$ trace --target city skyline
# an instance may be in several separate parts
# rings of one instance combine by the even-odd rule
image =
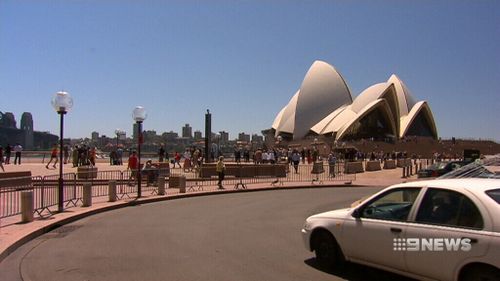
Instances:
[[[17,117],[28,111],[33,114],[35,130],[59,134],[58,116],[49,102],[57,91],[64,90],[73,95],[74,107],[65,117],[65,137],[76,138],[90,136],[93,130],[112,137],[119,127],[132,136],[132,109],[139,104],[149,112],[143,129],[160,132],[177,131],[187,122],[196,130],[204,131],[204,114],[208,108],[212,114],[212,131],[246,132],[251,135],[270,128],[276,115],[300,86],[309,66],[316,60],[328,61],[343,74],[354,98],[370,85],[385,81],[393,74],[398,75],[407,85],[416,99],[427,101],[433,110],[439,137],[500,140],[500,131],[494,129],[500,117],[498,90],[500,86],[500,29],[500,3],[496,1],[376,1],[267,2],[221,1],[207,3],[194,1],[21,1],[0,1],[0,96],[3,112],[13,112]]]

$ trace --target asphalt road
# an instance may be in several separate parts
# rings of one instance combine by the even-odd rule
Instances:
[[[319,188],[253,192],[189,198],[136,206],[96,215],[59,228],[24,245],[0,263],[0,279],[9,281],[26,280],[108,280],[190,280],[210,281],[305,280],[409,280],[389,273],[358,265],[351,264],[341,271],[327,272],[317,267],[313,255],[303,247],[300,231],[306,217],[319,212],[349,206],[351,202],[379,190],[375,188],[351,188]]]

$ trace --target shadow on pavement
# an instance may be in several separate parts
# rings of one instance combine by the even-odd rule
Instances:
[[[355,281],[385,281],[389,280],[394,281],[417,281],[417,280],[374,268],[358,264],[347,262],[341,269],[337,269],[325,268],[321,266],[317,263],[315,258],[311,258],[304,261],[304,263],[311,267],[315,269],[323,272],[346,280]]]

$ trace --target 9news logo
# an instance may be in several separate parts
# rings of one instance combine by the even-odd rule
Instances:
[[[471,250],[471,239],[467,238],[393,238],[393,251],[432,251],[436,252],[451,251],[463,251],[467,252]]]

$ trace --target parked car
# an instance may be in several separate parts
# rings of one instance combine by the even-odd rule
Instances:
[[[418,178],[434,177],[438,177],[461,167],[465,165],[466,164],[462,161],[451,161],[447,162],[437,162],[424,169],[419,170],[417,173]]]
[[[387,188],[364,200],[355,207],[331,211],[311,216],[306,221],[302,231],[303,240],[307,249],[315,252],[317,262],[325,266],[341,266],[345,260],[371,266],[421,280],[465,281],[480,280],[500,280],[500,179],[442,179],[399,184]]]

